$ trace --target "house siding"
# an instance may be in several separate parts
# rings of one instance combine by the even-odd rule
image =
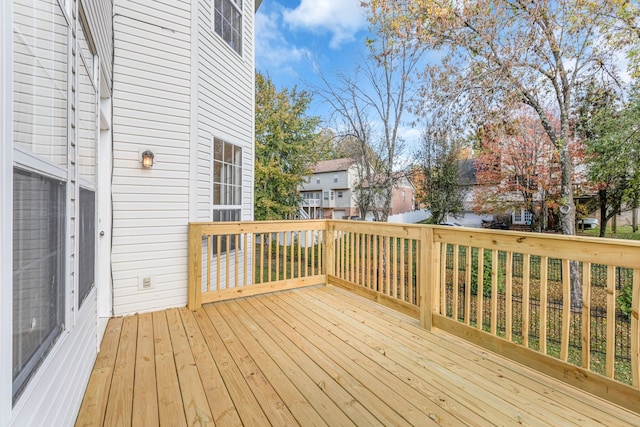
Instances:
[[[242,147],[243,152],[242,171],[242,220],[253,220],[254,118],[254,104],[246,100],[254,100],[255,72],[254,63],[253,2],[245,1],[243,7],[243,52],[241,56],[231,49],[226,42],[213,31],[212,18],[212,2],[208,0],[199,0],[198,7],[197,49],[198,55],[198,100],[197,104],[198,138],[197,183],[197,212],[199,221],[210,221],[212,217],[211,162],[211,153],[213,138],[219,138],[229,143]]]
[[[197,21],[197,56],[198,60],[197,95],[197,134],[196,207],[197,221],[212,221],[212,145],[215,137],[242,148],[242,195],[241,220],[253,220],[254,179],[254,103],[246,101],[254,99],[255,84],[253,18],[253,5],[250,0],[243,3],[243,49],[242,56],[238,55],[225,41],[214,32],[212,20],[212,1],[202,0],[198,2]],[[217,289],[225,289],[228,282],[232,287],[237,278],[232,274],[227,277],[226,266],[227,255],[221,255],[220,284],[214,283],[216,278],[212,278],[212,286]],[[250,252],[234,250],[228,255],[232,261],[238,256],[245,257],[251,266]],[[243,282],[244,277],[237,277],[238,282]],[[206,267],[204,267],[203,277],[206,277]],[[212,259],[212,263],[217,263],[217,259]]]
[[[91,31],[92,37],[100,62],[100,69],[101,73],[100,77],[102,97],[109,97],[111,93],[112,83],[113,39],[113,23],[112,19],[113,11],[113,1],[109,0],[82,0],[80,4],[84,13],[87,23]]]
[[[95,291],[92,291],[86,302],[80,310],[76,320],[76,326],[62,335],[53,351],[36,373],[29,386],[28,395],[17,403],[10,425],[15,426],[38,426],[43,424],[43,420],[50,420],[52,425],[73,425],[85,391],[97,353],[97,332]]]
[[[187,240],[189,208],[189,164],[191,99],[190,95],[191,75],[191,29],[190,25],[191,3],[186,1],[158,2],[116,0],[114,6],[115,51],[113,97],[113,232],[112,263],[114,295],[114,315],[127,314],[185,305],[187,293]],[[155,154],[154,165],[151,169],[143,169],[140,162],[140,152],[149,149]],[[140,284],[144,277],[151,277],[151,288],[142,290]]]
[[[11,172],[15,165],[64,182],[65,211],[64,288],[64,327],[41,363],[34,371],[16,402],[12,403],[12,326],[2,328],[0,338],[1,401],[0,408],[0,426],[21,426],[42,425],[43,420],[56,425],[72,425],[76,417],[98,349],[98,341],[96,288],[91,289],[80,306],[78,300],[78,197],[81,178],[85,187],[94,188],[96,154],[92,151],[97,143],[97,101],[93,87],[78,54],[83,49],[79,45],[79,5],[73,0],[64,11],[57,0],[32,2],[24,0],[13,0],[9,21],[2,19],[2,25],[13,30],[14,38],[11,48],[13,71],[2,77],[15,98],[2,96],[4,104],[4,117],[10,119],[16,132],[10,135],[3,134],[3,145],[13,152],[13,156],[3,157],[2,169],[9,172],[2,195],[4,216],[12,210],[11,195],[14,178]],[[2,306],[0,324],[11,325],[11,315],[20,322],[27,318],[33,326],[45,322],[38,310],[41,300],[31,301],[14,315],[13,300],[18,296],[14,293],[11,299],[12,280],[3,280],[0,295]],[[46,79],[31,80],[33,63],[43,66],[35,56],[46,55],[47,51],[30,50],[27,46],[33,43],[32,35],[41,41],[52,40],[58,66],[51,69],[54,84]],[[108,24],[111,20],[111,12],[101,3],[87,2],[84,12],[96,21]],[[39,99],[64,100],[51,116],[32,107],[34,92]],[[15,233],[11,230],[1,241],[3,261],[13,256],[7,241]],[[38,250],[37,242],[25,240],[27,236],[15,234],[14,238],[20,245]],[[32,20],[34,15],[43,19],[56,16],[53,26],[35,24]],[[53,150],[48,150],[45,142],[52,137],[60,139]],[[86,35],[92,38],[104,29],[92,25]],[[94,39],[111,40],[110,32]],[[2,44],[7,43],[7,33],[2,33]],[[24,191],[38,191],[34,187]]]

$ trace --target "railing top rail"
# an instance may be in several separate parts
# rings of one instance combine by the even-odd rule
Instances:
[[[572,236],[493,230],[446,227],[435,227],[434,232],[434,241],[490,249],[557,258],[637,269],[640,268],[640,242],[605,238],[594,238],[579,236]]]
[[[190,225],[199,226],[201,227],[203,235],[224,234],[261,233],[292,231],[300,231],[326,229],[326,220],[285,220],[283,221],[250,221],[228,222],[191,222]]]
[[[328,220],[328,223],[334,225],[335,229],[342,231],[369,234],[374,234],[383,236],[416,239],[420,239],[420,231],[424,226],[420,225],[376,222],[345,220]]]

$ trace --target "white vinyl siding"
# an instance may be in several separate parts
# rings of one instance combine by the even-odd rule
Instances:
[[[114,314],[127,314],[185,305],[187,293],[187,244],[189,208],[190,127],[191,50],[190,5],[189,1],[159,2],[115,0],[114,9],[115,50],[113,106],[113,229],[112,264],[114,290]],[[155,154],[153,168],[143,169],[140,162],[140,152],[149,149]],[[145,277],[151,278],[151,289],[141,289],[140,282]]]
[[[76,297],[78,276],[78,250],[79,184],[94,190],[95,148],[97,136],[97,99],[92,66],[85,67],[78,55],[84,48],[74,44],[85,35],[71,30],[78,24],[76,1],[40,0],[12,0],[13,12],[8,25],[13,27],[13,73],[9,81],[13,80],[13,111],[9,110],[9,117],[13,117],[14,135],[1,143],[9,146],[13,154],[13,161],[0,165],[4,169],[14,170],[8,183],[17,197],[13,200],[2,194],[3,204],[9,205],[19,226],[13,227],[13,255],[14,283],[2,281],[0,300],[12,299],[8,310],[0,310],[0,324],[8,325],[13,315],[14,329],[2,327],[0,341],[2,380],[0,398],[0,425],[41,425],[43,421],[59,425],[73,425],[97,352],[98,337],[95,292],[79,307]],[[43,346],[44,358],[37,362],[20,397],[13,403],[11,396],[11,358],[19,365],[21,360],[12,356],[29,349],[19,349],[13,335],[45,334],[52,331],[56,336],[53,344]],[[17,277],[21,275],[32,285],[39,281],[37,275],[46,271],[45,287],[27,287]],[[63,294],[50,291],[51,275],[56,275]],[[96,16],[101,14],[94,9],[102,2],[93,2],[86,8]],[[99,17],[104,23],[111,20],[111,13]],[[106,40],[112,37],[110,32],[100,37]],[[81,146],[90,149],[80,154]],[[82,156],[83,172],[79,171]],[[56,211],[63,216],[56,220]],[[17,284],[18,292],[10,291]],[[24,299],[26,293],[33,299]]]
[[[197,198],[196,202],[197,220],[202,221],[217,220],[212,215],[216,204],[213,198],[212,183],[215,179],[212,167],[212,143],[214,139],[220,139],[239,147],[242,153],[241,164],[241,204],[237,206],[217,206],[221,209],[241,208],[241,220],[253,220],[254,120],[254,89],[253,14],[245,12],[253,9],[253,3],[245,1],[243,5],[244,12],[242,27],[242,57],[233,51],[224,39],[215,34],[213,18],[213,0],[199,0],[198,6],[197,49],[198,54],[197,109],[198,144],[197,153]],[[225,269],[228,256],[230,263],[234,263],[237,256],[249,258],[251,254],[242,248],[221,255],[221,283],[217,283],[214,277],[211,284],[215,288],[225,288],[227,283],[234,284],[236,279],[232,273],[228,278]],[[202,272],[206,279],[206,271]],[[237,279],[243,281],[243,277]]]
[[[91,33],[93,44],[100,59],[100,91],[104,99],[110,97],[112,86],[113,39],[113,2],[109,0],[94,1],[82,0],[80,2],[81,9]]]
[[[254,89],[253,14],[245,12],[253,9],[253,3],[245,1],[243,5],[243,56],[239,57],[224,41],[213,32],[213,19],[212,0],[199,0],[197,37],[198,41],[198,124],[197,203],[198,221],[211,221],[211,175],[211,142],[214,137],[219,138],[242,148],[242,220],[253,220],[254,120]]]

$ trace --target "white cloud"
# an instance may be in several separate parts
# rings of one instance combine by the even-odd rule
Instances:
[[[364,12],[359,4],[359,0],[302,0],[299,6],[294,9],[285,9],[283,12],[283,19],[292,29],[302,29],[317,33],[328,32],[332,34],[330,45],[332,49],[338,48],[342,43],[351,41],[359,30],[366,28],[366,20]]]
[[[289,67],[283,67],[287,63],[298,62],[309,58],[311,54],[307,49],[297,47],[290,44],[279,29],[281,14],[278,10],[273,10],[267,14],[260,11],[256,14],[255,21],[256,43],[256,69],[277,68],[281,67],[287,70],[293,70]]]

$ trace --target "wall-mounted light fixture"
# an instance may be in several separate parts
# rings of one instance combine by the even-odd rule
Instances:
[[[147,168],[151,168],[153,165],[154,157],[154,153],[149,150],[145,150],[142,154],[142,163],[143,167]]]

